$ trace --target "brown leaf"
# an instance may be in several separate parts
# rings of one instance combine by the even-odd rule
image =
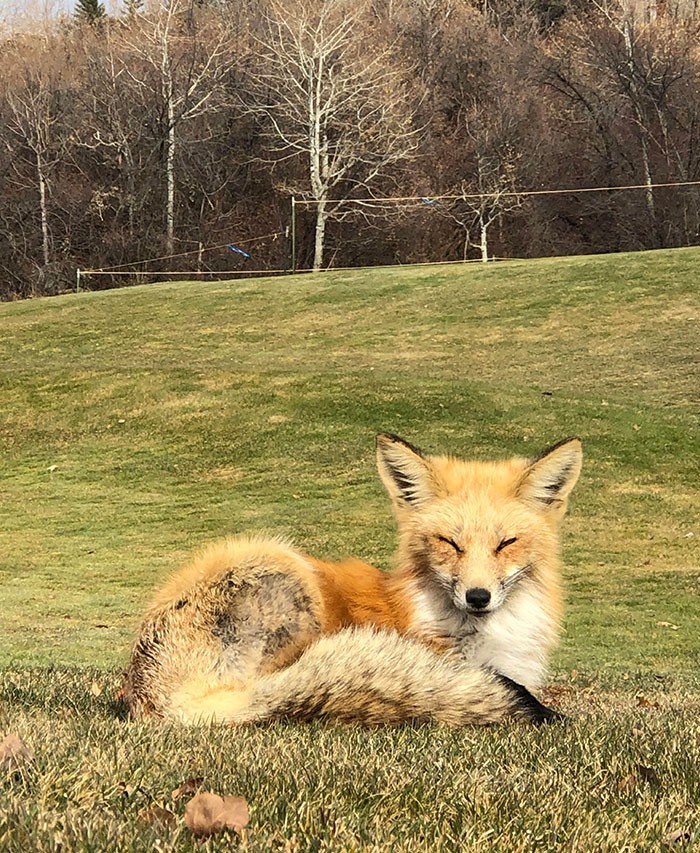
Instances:
[[[668,847],[672,847],[675,845],[682,845],[692,840],[691,833],[686,829],[680,828],[682,829],[677,829],[670,833],[664,840],[663,844]]]
[[[139,812],[138,821],[143,825],[149,825],[169,829],[173,829],[177,823],[177,816],[168,810],[157,805],[153,805]]]
[[[634,774],[630,773],[625,777],[619,780],[617,784],[617,790],[621,792],[628,792],[632,790],[636,787],[637,783],[637,778]]]
[[[661,787],[661,781],[658,775],[654,769],[637,763],[634,768],[641,778],[648,783],[653,790],[659,790]]]
[[[125,781],[119,781],[116,786],[117,792],[122,796],[129,796],[133,789],[132,787],[130,791],[130,785],[129,787]]]
[[[638,707],[645,708],[653,708],[658,710],[662,706],[657,702],[653,702],[649,700],[642,694],[638,694],[636,697]]]
[[[22,740],[17,734],[9,734],[0,744],[0,769],[13,771],[20,770],[22,766],[33,761],[34,755],[32,751]]]
[[[171,795],[173,799],[178,800],[186,796],[190,796],[196,793],[204,782],[204,777],[193,777],[188,779],[173,790]]]
[[[103,689],[98,682],[92,681],[90,689],[91,696],[98,697],[103,693]]]
[[[206,836],[229,829],[239,832],[249,823],[249,813],[247,801],[242,797],[230,796],[226,795],[222,797],[209,792],[202,792],[189,801],[185,810],[185,823],[195,836]]]

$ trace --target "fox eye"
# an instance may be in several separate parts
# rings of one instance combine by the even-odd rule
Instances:
[[[453,540],[451,538],[439,535],[437,537],[438,540],[446,543],[452,547],[459,554],[463,553],[463,549]]]
[[[499,544],[496,549],[497,554],[501,552],[504,549],[513,544],[517,541],[517,537],[513,537],[511,538],[502,540]]]

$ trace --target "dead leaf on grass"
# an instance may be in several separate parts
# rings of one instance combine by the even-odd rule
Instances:
[[[161,827],[167,829],[173,829],[177,823],[177,816],[161,806],[153,805],[139,812],[138,821],[143,825],[149,825],[155,827]]]
[[[8,734],[0,744],[0,769],[5,770],[14,771],[21,770],[23,766],[33,761],[34,757],[33,751],[28,747],[18,735],[14,734]]]
[[[622,793],[631,791],[636,787],[637,783],[637,778],[635,774],[630,773],[625,777],[619,780],[617,784],[617,790]]]
[[[657,702],[653,702],[649,700],[642,694],[638,694],[636,697],[637,702],[637,706],[641,708],[652,708],[658,710],[661,708],[660,704]]]
[[[640,778],[647,782],[652,790],[657,790],[661,789],[661,781],[658,775],[654,769],[641,764],[636,764],[635,769]]]
[[[230,829],[240,833],[249,822],[249,813],[247,801],[242,797],[226,795],[222,797],[209,792],[202,792],[189,801],[185,810],[185,823],[195,836],[207,836]]]
[[[95,697],[99,697],[102,693],[103,689],[99,683],[93,680],[90,687],[90,694]]]
[[[174,800],[178,800],[186,796],[190,796],[196,793],[205,781],[203,777],[191,777],[177,787],[172,791],[171,795]]]
[[[670,833],[663,841],[663,845],[667,847],[672,847],[676,845],[681,845],[691,841],[692,839],[691,834],[687,829],[681,828],[682,829],[677,829]]]
[[[672,630],[679,630],[679,626],[674,624],[667,621],[657,621],[656,624],[659,627],[664,627],[669,628]]]

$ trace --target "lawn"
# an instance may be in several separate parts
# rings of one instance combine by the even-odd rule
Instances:
[[[700,667],[699,462],[700,249],[478,265],[330,272],[315,276],[207,283],[182,282],[0,305],[0,435],[3,451],[0,533],[2,732],[18,731],[37,756],[29,771],[9,776],[0,793],[0,848],[36,849],[186,849],[191,843],[169,792],[187,777],[204,777],[211,790],[248,796],[252,819],[243,843],[251,850],[286,849],[656,849],[676,832],[675,850],[700,840],[699,752]],[[395,543],[388,502],[374,470],[373,437],[378,429],[395,432],[430,450],[480,458],[534,452],[568,434],[582,435],[587,460],[565,524],[564,548],[567,613],[561,646],[553,660],[549,699],[575,718],[570,726],[532,732],[521,726],[455,732],[432,726],[384,731],[282,724],[242,732],[164,730],[119,720],[110,697],[149,591],[197,546],[214,537],[246,530],[280,531],[311,552],[332,558],[352,554],[389,568]],[[153,801],[178,814],[176,826],[157,829],[138,816]]]

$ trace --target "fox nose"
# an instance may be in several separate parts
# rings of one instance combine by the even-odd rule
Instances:
[[[466,603],[471,607],[477,609],[484,609],[489,604],[491,597],[490,592],[484,588],[471,588],[466,593]]]

